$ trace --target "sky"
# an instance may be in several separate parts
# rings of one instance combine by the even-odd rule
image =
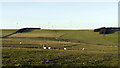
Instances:
[[[119,2],[120,0],[0,0],[0,2]]]
[[[0,7],[1,9],[2,24],[1,27],[3,29],[12,29],[28,27],[35,27],[55,29],[93,29],[101,27],[117,27],[118,25],[118,3],[116,2],[2,2],[1,4],[2,6]]]

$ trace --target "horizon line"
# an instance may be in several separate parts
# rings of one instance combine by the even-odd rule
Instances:
[[[65,30],[94,30],[94,28],[40,28],[43,29],[53,30],[56,29],[54,30],[58,29],[56,30],[62,30],[60,29]],[[23,29],[21,28],[0,28],[1,29]]]

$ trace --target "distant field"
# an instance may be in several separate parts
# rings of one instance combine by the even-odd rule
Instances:
[[[100,35],[99,33],[95,32],[92,31],[94,30],[34,30],[34,31],[23,33],[18,33],[14,35],[2,39],[3,53],[2,55],[3,59],[3,66],[49,66],[53,67],[58,66],[69,66],[73,67],[88,66],[117,66],[118,62],[118,32],[113,33],[115,34]],[[17,30],[2,30],[2,36],[3,36],[7,35],[16,31]],[[51,49],[49,50],[44,50],[41,45],[45,45],[51,47]],[[67,48],[67,50],[63,50],[63,48]],[[85,49],[83,52],[82,48],[86,48]],[[22,44],[20,44],[20,41],[22,41]]]

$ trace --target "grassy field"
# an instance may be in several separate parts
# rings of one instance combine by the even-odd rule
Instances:
[[[23,33],[18,33],[14,35],[2,39],[2,55],[3,59],[2,60],[3,66],[46,66],[51,67],[60,66],[64,67],[65,66],[75,67],[86,66],[117,66],[118,62],[118,32],[113,33],[115,34],[100,35],[99,33],[95,32],[92,31],[94,30],[34,30],[34,31]],[[16,31],[17,30],[2,30],[2,36],[3,36],[7,35]],[[42,45],[46,45],[47,47],[51,47],[51,49],[49,51],[48,49],[44,50],[42,47]],[[85,49],[83,52],[82,48],[86,48]],[[20,45],[20,40],[23,43],[21,44]],[[67,48],[67,50],[62,49],[64,48]]]

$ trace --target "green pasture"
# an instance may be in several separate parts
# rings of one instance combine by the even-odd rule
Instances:
[[[88,66],[117,66],[118,64],[118,32],[116,32],[112,34],[101,35],[97,32],[93,32],[93,30],[35,30],[30,32],[18,33],[13,35],[6,38],[2,38],[2,60],[3,66],[47,66],[51,67],[60,66],[69,66],[73,67]],[[2,30],[2,36],[4,36],[14,32],[18,30]],[[49,50],[47,49],[45,50],[41,47],[44,45],[48,46],[46,47],[51,47],[51,49]],[[82,48],[86,48],[85,49],[83,52]],[[21,44],[20,45],[20,40],[23,43]],[[64,48],[67,48],[67,50],[62,49]]]

